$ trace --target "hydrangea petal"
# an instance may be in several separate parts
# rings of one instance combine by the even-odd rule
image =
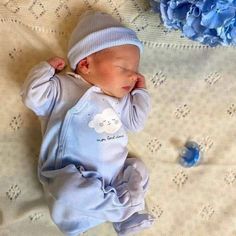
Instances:
[[[231,7],[230,7],[226,9],[219,9],[215,6],[211,11],[207,13],[203,13],[202,15],[202,19],[201,24],[208,28],[215,28],[220,27],[228,21],[232,19],[235,15],[235,10]]]
[[[201,43],[206,44],[213,47],[217,45],[228,45],[232,44],[236,45],[236,0],[150,0],[156,3],[160,1],[160,12],[162,20],[165,26],[170,29],[178,29],[182,31],[184,36]]]

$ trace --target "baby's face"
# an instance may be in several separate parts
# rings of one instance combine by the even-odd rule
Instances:
[[[109,95],[114,97],[121,98],[131,92],[134,87],[137,80],[137,74],[139,65],[140,55],[139,48],[133,45],[127,45],[118,46],[109,48],[96,53],[92,54],[90,60],[90,68],[89,79],[91,83],[101,88],[103,92]]]

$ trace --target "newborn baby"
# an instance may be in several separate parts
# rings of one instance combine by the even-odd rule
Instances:
[[[99,12],[87,11],[80,19],[70,38],[68,54],[69,63],[73,71],[66,74],[56,74],[65,67],[65,61],[59,57],[54,57],[37,65],[30,71],[21,91],[23,101],[40,119],[43,139],[40,151],[38,170],[38,177],[43,186],[52,219],[61,231],[67,236],[75,236],[97,225],[107,221],[112,222],[115,230],[119,236],[139,231],[152,225],[154,217],[145,211],[145,204],[144,197],[147,190],[149,175],[144,163],[139,159],[128,155],[127,144],[127,131],[135,132],[142,130],[150,110],[150,98],[146,88],[144,76],[138,72],[140,53],[142,46],[134,31],[123,26],[108,14]]]

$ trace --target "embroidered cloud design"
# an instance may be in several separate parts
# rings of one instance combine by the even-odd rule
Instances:
[[[89,125],[90,128],[94,128],[97,133],[103,133],[103,132],[111,134],[116,132],[120,129],[121,125],[121,122],[118,116],[113,109],[109,108],[108,108],[104,110],[103,111],[103,112],[94,116],[93,120],[90,121],[88,125]]]

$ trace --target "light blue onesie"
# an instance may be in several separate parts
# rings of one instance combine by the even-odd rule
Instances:
[[[106,221],[112,222],[118,235],[122,235],[135,225],[145,222],[144,226],[151,224],[153,220],[148,214],[138,215],[137,212],[144,209],[144,196],[147,188],[148,178],[148,173],[144,164],[141,160],[134,157],[127,158],[128,154],[127,147],[127,136],[126,131],[138,131],[142,129],[150,109],[150,98],[146,89],[134,89],[131,93],[120,99],[104,94],[101,89],[88,83],[78,75],[72,73],[63,75],[55,74],[55,69],[46,62],[42,62],[32,68],[22,88],[21,94],[24,104],[38,116],[41,122],[42,140],[38,166],[38,177],[43,186],[47,199],[52,219],[59,228],[65,235],[74,236]]]

